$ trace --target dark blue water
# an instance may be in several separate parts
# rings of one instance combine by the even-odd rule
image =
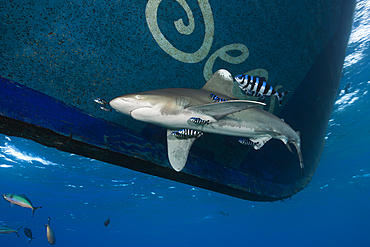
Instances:
[[[31,229],[35,238],[29,245],[22,228],[18,239],[14,233],[0,235],[0,246],[48,246],[45,225],[49,215],[51,219],[51,225],[56,235],[57,246],[273,246],[370,246],[370,154],[369,150],[370,124],[369,90],[370,86],[370,1],[358,1],[352,32],[343,69],[340,91],[327,130],[326,145],[318,168],[312,180],[305,189],[285,202],[263,203],[250,202],[129,170],[109,164],[48,148],[28,140],[0,135],[0,194],[9,193],[26,194],[32,201],[35,206],[44,206],[35,212],[35,216],[31,218],[31,210],[17,206],[12,207],[4,200],[0,199],[0,223],[13,228],[26,227]],[[104,228],[104,222],[111,214],[111,223]]]

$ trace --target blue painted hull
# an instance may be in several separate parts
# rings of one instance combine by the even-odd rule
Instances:
[[[0,133],[21,136],[66,151],[90,157],[132,169],[205,188],[249,200],[272,201],[287,198],[304,188],[310,180],[318,164],[323,147],[326,128],[337,93],[344,58],[353,16],[355,1],[319,1],[315,0],[292,4],[288,1],[233,1],[232,5],[221,1],[172,1],[151,0],[147,1],[77,1],[72,3],[60,1],[36,4],[13,1],[1,9],[0,19],[3,24],[0,33],[2,60],[0,86]],[[139,122],[115,112],[103,111],[93,100],[98,97],[108,101],[123,94],[162,88],[182,87],[187,88],[201,88],[213,72],[222,68],[229,70],[232,74],[251,73],[267,75],[269,84],[282,91],[290,91],[281,107],[268,99],[266,109],[282,118],[294,129],[300,131],[305,169],[304,176],[300,172],[297,155],[290,153],[281,142],[273,140],[257,151],[239,145],[237,138],[214,135],[206,135],[191,149],[188,163],[182,173],[176,173],[171,169],[167,158],[165,132],[162,128]]]

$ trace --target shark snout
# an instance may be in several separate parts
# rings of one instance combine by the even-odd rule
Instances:
[[[112,107],[118,107],[122,104],[123,104],[125,100],[123,99],[125,98],[119,97],[118,97],[114,99],[109,102],[109,105]]]
[[[130,116],[133,111],[138,109],[152,107],[152,104],[148,101],[144,99],[141,95],[127,95],[119,97],[118,97],[110,101],[109,104],[113,109],[117,110],[117,111]]]
[[[135,104],[133,104],[129,102],[122,97],[117,97],[109,102],[109,105],[114,109],[119,112],[123,113],[127,115],[130,115],[131,110],[132,111]]]

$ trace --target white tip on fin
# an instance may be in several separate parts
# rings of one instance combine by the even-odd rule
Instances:
[[[178,138],[171,134],[174,130],[167,129],[167,137],[168,157],[171,165],[175,171],[179,172],[185,167],[190,149],[192,145],[197,138],[193,137],[194,138]]]

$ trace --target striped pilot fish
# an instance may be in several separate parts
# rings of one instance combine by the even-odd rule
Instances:
[[[212,93],[210,95],[212,100],[215,102],[219,102],[228,101],[225,99],[221,98],[216,95]]]
[[[204,132],[195,130],[189,129],[180,129],[179,131],[173,132],[171,134],[178,138],[197,138],[203,135],[203,133]]]
[[[196,124],[205,125],[209,125],[210,121],[209,120],[205,120],[201,118],[191,117],[189,120],[192,122]]]
[[[240,140],[239,138],[239,143],[243,145],[248,145],[253,146],[257,143],[252,142],[250,139],[246,138],[241,138]]]
[[[286,91],[282,93],[276,92],[274,88],[267,83],[265,78],[263,77],[255,77],[248,75],[236,75],[234,79],[239,85],[240,89],[241,89],[249,94],[253,96],[260,97],[264,100],[265,95],[266,96],[275,96],[279,99],[278,100],[280,106],[282,103],[282,99],[285,94],[289,93],[289,91]]]

